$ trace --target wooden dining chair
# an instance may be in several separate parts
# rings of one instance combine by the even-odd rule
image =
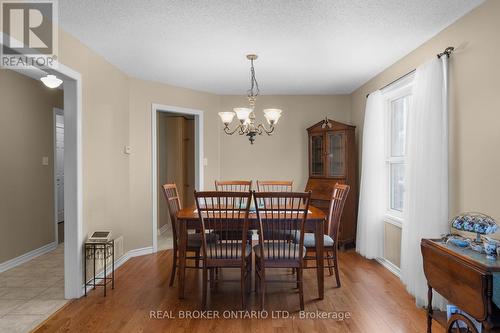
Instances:
[[[324,267],[328,268],[331,276],[335,273],[338,288],[341,284],[338,267],[338,261],[337,256],[339,231],[343,209],[350,189],[350,185],[343,185],[337,183],[334,187],[331,197],[330,202],[327,226],[328,226],[328,232],[324,236],[324,246],[325,262],[327,263]],[[304,238],[304,245],[307,251],[305,256],[306,264],[305,268],[317,268],[316,266],[312,267],[308,267],[307,261],[312,260],[316,260],[316,256],[311,254],[311,252],[315,252],[316,246],[314,233],[305,233]],[[301,240],[297,237],[295,237],[295,244]]]
[[[178,193],[177,187],[175,183],[170,184],[164,184],[162,187],[167,203],[167,208],[169,213],[173,237],[172,269],[170,279],[169,286],[173,285],[178,265],[179,250],[178,243],[179,241],[178,236],[177,213],[182,209],[182,205]],[[186,259],[190,259],[195,260],[195,266],[186,266],[186,268],[201,268],[199,264],[200,256],[200,251],[202,243],[201,234],[199,233],[190,233],[186,236],[188,237],[187,242],[186,252],[194,252],[194,256],[186,256]]]
[[[203,271],[202,294],[202,309],[206,308],[208,273],[210,271],[211,286],[220,281],[213,281],[216,272],[220,268],[240,268],[241,306],[245,309],[246,303],[246,294],[250,292],[251,267],[252,263],[251,256],[251,246],[247,238],[249,225],[248,219],[252,192],[231,192],[221,191],[195,192],[195,199],[202,229],[202,263]],[[210,243],[205,236],[208,232],[212,232],[220,236]],[[233,239],[234,231],[241,235],[241,239]]]
[[[306,253],[306,249],[303,245],[304,239],[304,228],[307,217],[311,193],[297,192],[253,192],[259,226],[259,243],[253,248],[255,255],[255,274],[256,290],[260,297],[260,309],[264,311],[266,287],[266,282],[277,282],[282,283],[291,282],[296,283],[299,290],[300,309],[304,311],[303,282],[303,259]],[[266,278],[268,268],[294,268],[297,274],[296,281],[270,280]],[[287,235],[294,235],[299,241],[295,244]]]
[[[293,187],[293,181],[261,181],[257,180],[257,190],[260,192],[291,192]]]
[[[215,185],[216,191],[241,192],[249,192],[252,188],[252,181],[240,180],[231,180],[229,181],[215,181]],[[225,238],[230,239],[235,239],[237,240],[242,238],[241,234],[241,230],[235,230],[226,234],[222,235],[218,235],[223,239]],[[251,239],[253,234],[252,230],[248,230],[247,239]],[[217,268],[216,273],[218,277],[219,271]]]
[[[291,192],[292,190],[293,185],[293,181],[257,181],[257,191],[260,192]],[[272,200],[276,201],[277,200],[283,200],[285,199],[281,199],[273,198]],[[258,204],[262,207],[262,202]],[[266,200],[270,200],[269,198]],[[260,202],[263,200],[259,200]]]
[[[232,180],[230,181],[215,181],[215,185],[216,191],[237,192],[247,192],[251,190],[252,185],[252,181]]]

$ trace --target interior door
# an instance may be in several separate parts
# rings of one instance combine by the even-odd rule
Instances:
[[[56,189],[57,211],[57,223],[64,221],[64,118],[62,113],[56,113],[55,142],[55,175]]]

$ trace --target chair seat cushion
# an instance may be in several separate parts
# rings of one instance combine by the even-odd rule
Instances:
[[[272,242],[264,242],[264,259],[269,260],[280,260],[299,259],[299,252],[300,248],[298,244],[293,243],[289,242],[277,242],[273,244]],[[261,245],[259,244],[253,247],[256,256],[259,258],[261,257]],[[305,256],[306,252],[305,246],[303,249],[303,256]]]
[[[192,248],[201,247],[202,243],[202,237],[201,233],[195,233],[191,234],[188,234],[187,246]],[[218,238],[216,234],[208,233],[206,235],[207,242],[210,243],[216,241]]]
[[[315,234],[313,233],[305,233],[304,236],[304,246],[307,248],[311,248],[316,246],[315,241]],[[334,240],[328,235],[324,235],[324,246],[326,246],[330,247],[334,245]],[[300,239],[300,235],[295,236],[295,242],[299,244]]]
[[[208,244],[207,249],[207,258],[212,259],[234,259],[241,258],[242,246],[242,242],[232,242],[228,243],[220,242],[213,242],[212,244]],[[245,257],[248,257],[251,253],[251,245],[247,244],[245,248]]]

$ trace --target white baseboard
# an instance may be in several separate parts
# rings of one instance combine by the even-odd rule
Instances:
[[[158,230],[158,234],[161,235],[168,231],[169,230],[169,226],[167,222],[166,224],[165,224],[160,228]]]
[[[128,256],[127,260],[133,257],[134,257],[151,254],[153,253],[153,249],[151,246],[149,247],[140,248],[128,251],[124,256]]]
[[[48,252],[52,251],[57,248],[57,242],[55,241],[17,257],[4,262],[0,264],[0,273],[8,270],[27,262],[31,260]]]
[[[114,267],[115,271],[128,260],[134,257],[151,254],[153,253],[153,248],[151,247],[143,247],[145,248],[140,248],[131,250],[125,253],[124,255],[117,259],[115,259]],[[103,270],[96,274],[96,278],[103,278],[104,272]],[[90,286],[87,286],[87,292],[89,292],[94,287]],[[85,286],[83,284],[82,289],[82,294],[83,294],[85,290]],[[108,270],[107,272],[108,274],[112,271]]]
[[[399,278],[401,278],[401,275],[400,268],[395,265],[391,262],[384,258],[376,258],[377,263],[378,262],[392,273],[398,277]]]

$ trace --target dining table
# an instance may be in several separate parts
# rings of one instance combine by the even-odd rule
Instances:
[[[185,282],[186,252],[188,230],[193,230],[200,231],[202,228],[198,212],[195,205],[184,208],[178,212],[177,217],[179,237],[179,268],[177,277],[178,281],[178,297],[183,300],[185,293]],[[316,254],[317,269],[316,269],[319,300],[324,298],[324,236],[326,216],[324,212],[318,208],[310,205],[304,228],[306,232],[311,232],[315,234]],[[249,228],[254,230],[259,229],[259,222],[255,211],[250,211],[248,219],[249,224]]]

